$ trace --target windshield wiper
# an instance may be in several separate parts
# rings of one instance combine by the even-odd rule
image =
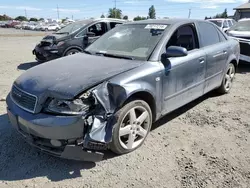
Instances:
[[[53,33],[56,34],[69,34],[69,32],[55,32],[57,33]]]
[[[92,53],[86,50],[83,50],[84,53],[92,55]]]
[[[119,58],[123,59],[134,60],[134,58],[129,56],[119,55],[115,54],[111,54],[102,52],[96,52],[95,55],[101,55],[107,57]]]

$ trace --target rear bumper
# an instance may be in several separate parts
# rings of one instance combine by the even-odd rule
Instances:
[[[102,160],[103,156],[103,153],[99,152],[88,151],[83,147],[84,121],[82,117],[76,116],[57,116],[45,114],[32,114],[23,110],[14,103],[8,95],[6,102],[7,102],[7,110],[10,121],[12,125],[23,137],[29,144],[39,149],[44,152],[48,153],[54,156],[59,157],[76,160],[91,161],[96,162]],[[51,143],[52,140],[60,143],[60,145],[56,146]]]

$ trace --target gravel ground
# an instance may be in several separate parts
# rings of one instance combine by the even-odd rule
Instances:
[[[250,65],[240,65],[233,87],[230,94],[219,96],[214,93],[210,93],[161,119],[155,123],[151,132],[143,146],[135,152],[121,156],[116,156],[111,153],[107,153],[104,160],[98,163],[69,161],[57,158],[41,153],[24,142],[21,138],[11,127],[6,114],[6,106],[4,101],[0,102],[0,187],[81,187],[151,187],[181,188],[190,187],[203,188],[208,187],[225,188],[250,187],[250,69]],[[37,64],[31,52],[36,43],[40,40],[42,36],[20,36],[16,37],[4,36],[6,29],[0,29],[0,99],[6,96],[13,82],[21,73]]]

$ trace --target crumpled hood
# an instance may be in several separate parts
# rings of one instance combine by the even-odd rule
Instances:
[[[37,96],[43,95],[46,93],[49,95],[55,96],[66,99],[71,99],[85,90],[95,85],[116,75],[121,73],[132,69],[141,65],[144,61],[137,61],[114,58],[103,57],[101,56],[89,55],[81,53],[61,58],[36,66],[30,69],[24,73],[15,81],[15,85],[21,89],[27,92]]]

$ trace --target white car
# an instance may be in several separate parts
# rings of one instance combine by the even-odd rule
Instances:
[[[209,19],[207,20],[217,25],[221,30],[225,32],[232,26],[236,23],[236,21],[232,19],[216,18],[218,19]]]
[[[56,31],[62,28],[57,24],[48,24],[50,25],[45,25],[41,27],[41,30],[44,31]]]

